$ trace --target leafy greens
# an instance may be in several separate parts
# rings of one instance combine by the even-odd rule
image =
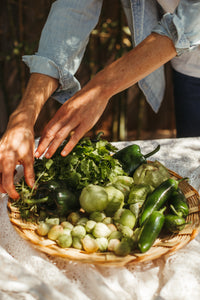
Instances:
[[[66,141],[59,147],[54,155],[49,159],[44,157],[40,159],[35,159],[34,166],[36,181],[35,188],[30,188],[26,183],[24,177],[21,180],[16,186],[16,188],[20,195],[20,199],[14,204],[20,208],[21,216],[25,218],[30,216],[30,214],[38,215],[41,204],[37,205],[36,201],[31,205],[29,200],[32,199],[37,198],[37,189],[44,183],[52,181],[62,182],[71,192],[80,193],[83,188],[89,184],[94,184],[104,186],[113,180],[116,176],[125,175],[121,165],[118,160],[114,158],[111,154],[116,152],[117,148],[107,141],[99,138],[94,141],[87,137],[81,139],[69,155],[64,157],[60,154],[67,142]]]

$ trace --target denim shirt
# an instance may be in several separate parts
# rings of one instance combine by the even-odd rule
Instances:
[[[47,20],[41,34],[38,51],[33,55],[25,55],[22,59],[27,64],[30,69],[30,73],[39,73],[48,75],[59,80],[60,88],[51,96],[62,104],[80,89],[80,85],[75,75],[83,57],[89,38],[91,32],[98,22],[101,11],[103,0],[58,0],[53,3]],[[200,1],[194,0],[181,0],[177,8],[174,13],[165,13],[160,20],[157,1],[151,0],[122,0],[122,4],[132,33],[133,45],[137,45],[143,40],[152,32],[167,36],[172,39],[178,55],[191,50],[200,44],[200,20],[199,16],[200,10]],[[159,109],[164,95],[165,85],[164,68],[163,66],[158,69],[143,79],[139,81],[139,85],[152,108],[156,113]]]

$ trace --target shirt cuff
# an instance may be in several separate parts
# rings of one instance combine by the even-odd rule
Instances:
[[[153,28],[152,32],[167,36],[172,40],[176,49],[177,55],[178,56],[185,52],[193,49],[199,45],[200,41],[196,42],[196,43],[191,41],[185,33],[184,31],[184,27],[181,20],[176,14],[166,13],[162,18],[160,22]]]
[[[46,57],[40,56],[36,54],[37,55],[26,55],[22,57],[23,62],[29,67],[30,71],[30,73],[38,73],[50,76],[51,77],[58,79],[60,84],[59,88],[52,94],[52,97],[59,102],[63,104],[64,102],[70,98],[79,90],[80,90],[80,84],[74,75],[73,75],[69,72],[65,71],[65,74],[63,74],[61,68],[52,60]]]

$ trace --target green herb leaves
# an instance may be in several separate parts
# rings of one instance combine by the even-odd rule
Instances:
[[[47,181],[51,179],[56,179],[65,181],[66,184],[73,189],[80,190],[84,187],[91,183],[95,184],[104,185],[107,183],[115,176],[125,174],[119,162],[110,155],[111,151],[114,152],[117,150],[110,143],[105,140],[101,140],[94,142],[88,138],[84,138],[78,143],[74,149],[68,156],[64,157],[61,156],[60,153],[64,145],[60,147],[54,156],[49,160],[45,159],[37,161],[35,168],[38,177],[45,167],[46,171],[41,178],[41,181]]]
[[[39,192],[41,185],[52,181],[57,182],[64,188],[78,195],[82,190],[82,189],[90,184],[94,184],[104,186],[117,176],[125,174],[119,161],[112,156],[111,153],[115,153],[117,150],[112,144],[105,140],[98,139],[94,141],[87,137],[80,140],[71,153],[65,157],[60,154],[67,141],[64,142],[62,146],[59,147],[51,159],[44,158],[40,159],[35,159],[34,167],[36,180],[36,184],[34,189],[29,188],[25,182],[24,177],[16,187],[20,195],[20,199],[15,204],[20,210],[23,217],[39,217],[41,210],[45,211],[48,203],[52,205],[52,201],[48,200],[47,203],[42,203],[39,200],[43,199],[47,195],[54,200],[51,189],[48,194],[46,191],[44,196],[42,192]],[[52,211],[55,205],[51,209],[51,214],[55,214],[55,211]],[[38,202],[34,200],[39,198]]]

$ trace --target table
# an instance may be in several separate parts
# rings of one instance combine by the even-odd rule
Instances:
[[[44,254],[36,250],[27,242],[22,239],[16,232],[9,220],[6,206],[8,198],[6,194],[0,194],[0,264],[1,268],[0,277],[0,299],[3,300],[17,299],[22,300],[31,300],[35,299],[48,300],[100,300],[104,299],[111,300],[116,300],[120,299],[127,300],[177,300],[200,299],[200,234],[185,247],[181,249],[171,256],[160,258],[156,260],[131,266],[118,268],[97,266],[69,261],[65,261],[59,258],[50,259]],[[190,177],[189,183],[200,193],[200,138],[183,138],[181,139],[164,139],[114,143],[119,149],[131,143],[137,143],[141,148],[143,155],[154,149],[159,143],[161,147],[160,151],[153,156],[154,160],[158,160],[172,170],[184,177]]]

